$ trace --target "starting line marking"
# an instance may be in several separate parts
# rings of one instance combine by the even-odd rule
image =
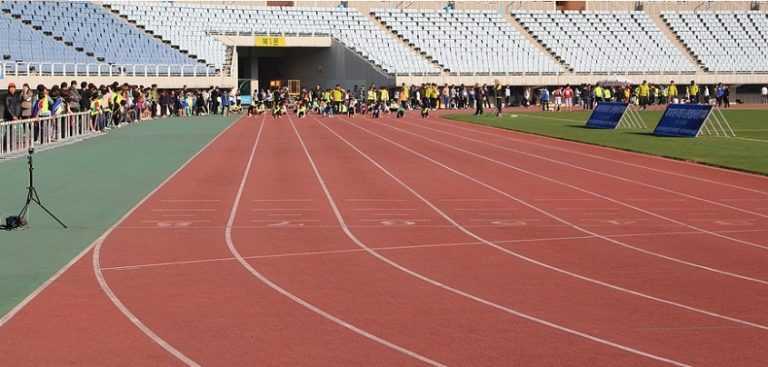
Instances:
[[[101,270],[139,270],[143,268],[162,266],[184,265],[228,261],[236,260],[233,256],[226,258],[216,258],[184,261],[140,264],[122,266],[106,267],[101,268]],[[286,257],[320,255],[337,254],[364,252],[365,250],[357,248],[352,249],[296,252],[262,255],[244,256],[245,259],[265,259]],[[373,247],[372,249],[378,251],[420,249],[479,245],[484,244],[478,241],[473,242],[443,243],[405,246],[391,246]],[[570,241],[598,238],[597,236],[576,236],[572,237],[537,238],[510,240],[492,241],[497,244],[509,244],[539,242]],[[690,231],[688,232],[670,232],[648,233],[637,233],[605,236],[611,238],[634,237],[643,237],[663,235],[695,235],[701,232]],[[768,232],[768,230],[760,229],[755,230],[738,230],[720,231],[717,233],[737,233]]]

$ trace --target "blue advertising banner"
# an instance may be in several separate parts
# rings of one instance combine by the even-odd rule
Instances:
[[[585,126],[589,128],[612,129],[616,129],[628,107],[628,103],[620,102],[600,102],[590,116]]]
[[[655,136],[656,135],[690,137],[696,137],[699,133],[709,115],[712,110],[713,106],[709,105],[693,104],[670,104],[666,109],[654,131]]]
[[[252,97],[249,95],[242,95],[241,98],[240,103],[243,105],[250,105],[252,101]]]

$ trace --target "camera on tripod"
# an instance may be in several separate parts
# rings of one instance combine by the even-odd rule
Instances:
[[[26,217],[30,204],[34,202],[65,229],[67,226],[48,210],[41,202],[33,183],[33,163],[34,145],[28,148],[28,160],[29,182],[27,189],[27,198],[24,206],[18,215],[6,217],[3,224],[2,229],[9,230],[23,228],[27,227],[28,223]]]

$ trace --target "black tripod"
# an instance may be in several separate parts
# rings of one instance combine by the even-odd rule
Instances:
[[[34,149],[32,146],[28,151],[29,180],[28,192],[26,202],[19,215],[19,219],[20,217],[23,222],[26,222],[26,215],[30,205],[30,203],[34,202],[63,227],[66,228],[68,227],[62,222],[44,206],[41,202],[37,192],[33,184],[33,157]]]

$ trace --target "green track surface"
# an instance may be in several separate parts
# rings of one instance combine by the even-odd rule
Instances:
[[[507,129],[644,153],[768,175],[768,110],[723,110],[738,138],[727,138],[702,136],[695,138],[662,137],[651,135],[663,111],[640,111],[641,116],[650,129],[623,129],[611,130],[589,129],[583,127],[590,113],[582,111],[566,112],[506,112],[502,118],[496,118],[492,113],[477,117],[467,114],[445,116],[450,119],[493,126]]]
[[[70,227],[63,230],[39,208],[32,206],[30,210],[30,228],[19,231],[0,231],[0,316],[5,314],[95,240],[173,172],[232,122],[236,117],[216,117],[173,118],[151,121],[110,131],[103,136],[96,137],[74,144],[36,153],[34,157],[35,185],[43,204]],[[4,217],[9,214],[18,212],[24,202],[28,178],[26,157],[0,162],[0,213]]]

